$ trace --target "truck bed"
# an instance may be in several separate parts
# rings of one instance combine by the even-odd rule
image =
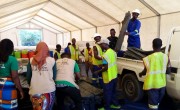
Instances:
[[[139,73],[142,72],[143,68],[144,70],[144,65],[142,60],[136,60],[127,58],[119,57],[117,59],[118,71],[120,75],[122,74],[123,70],[129,70],[135,73],[138,79],[138,80],[143,82],[144,77],[139,77]]]

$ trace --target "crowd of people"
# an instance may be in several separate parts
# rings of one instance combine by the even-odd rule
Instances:
[[[117,64],[117,54],[114,49],[116,45],[118,39],[115,35],[116,32],[115,29],[110,29],[110,37],[103,39],[101,35],[97,33],[94,35],[94,39],[95,43],[91,49],[89,42],[86,43],[86,48],[80,51],[78,46],[75,38],[72,39],[72,43],[68,43],[68,45],[65,49],[61,55],[61,45],[57,44],[54,54],[54,58],[50,57],[48,45],[44,42],[39,42],[36,47],[35,54],[30,60],[27,66],[27,74],[26,74],[29,85],[30,85],[29,90],[30,97],[34,110],[52,110],[56,97],[57,106],[58,110],[65,110],[64,105],[64,100],[67,95],[74,101],[76,110],[83,110],[82,100],[79,88],[75,81],[81,79],[80,69],[78,65],[79,61],[79,53],[81,53],[85,58],[86,73],[87,77],[89,76],[88,71],[91,70],[92,74],[92,85],[103,89],[104,107],[100,110],[105,110],[118,109],[121,107],[117,100],[116,93],[117,77],[118,73]],[[18,63],[16,58],[11,55],[14,49],[14,46],[12,41],[8,39],[4,39],[0,41],[0,101],[1,99],[0,109],[11,109],[13,110],[18,108],[17,97],[17,89],[19,92],[22,99],[24,95],[19,79],[17,71],[18,69]],[[154,53],[148,56],[143,59],[147,73],[145,80],[143,89],[148,91],[148,102],[150,110],[157,110],[160,102],[165,92],[166,81],[165,74],[166,66],[169,66],[168,56],[159,51],[162,45],[161,39],[157,38],[153,40],[153,45]],[[128,47],[133,47],[140,48],[140,39],[139,34],[140,26],[140,22],[137,18],[140,13],[138,9],[132,12],[133,18],[130,20],[127,31],[125,34],[128,35]],[[142,72],[139,76],[145,75]]]

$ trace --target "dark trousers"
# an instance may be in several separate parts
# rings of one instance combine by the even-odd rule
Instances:
[[[103,84],[102,73],[96,74],[93,73],[92,76],[92,84],[97,87],[98,87],[98,85],[97,81],[99,81],[99,85],[102,89],[103,88]],[[97,71],[102,69],[103,68],[96,66],[98,65],[93,65],[93,72]]]
[[[114,79],[108,83],[106,84],[105,82],[103,89],[104,94],[105,106],[105,110],[110,110],[110,105],[112,104],[118,106],[119,105],[116,94],[117,79],[118,78]]]
[[[80,90],[74,87],[57,87],[56,90],[57,106],[58,110],[65,110],[64,101],[65,97],[68,96],[74,101],[76,108],[75,110],[83,110],[82,107],[83,109],[82,104],[82,99],[80,94]]]
[[[158,106],[160,103],[165,94],[165,87],[158,89],[152,89],[147,91],[148,93],[148,102],[149,110],[158,110]],[[152,107],[155,106],[155,108]]]
[[[92,73],[92,63],[87,61],[85,61],[86,74],[88,78],[89,76],[88,75],[89,69],[90,69]]]

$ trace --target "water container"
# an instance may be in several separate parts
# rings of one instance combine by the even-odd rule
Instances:
[[[27,54],[28,52],[28,50],[22,50],[21,53],[23,54]]]
[[[34,56],[34,51],[29,51],[28,53],[28,57],[29,59]]]
[[[14,54],[15,57],[17,58],[21,58],[21,52],[19,51],[15,51]]]
[[[21,53],[21,58],[28,58],[28,51],[26,50],[22,50]]]
[[[53,51],[49,51],[50,57],[53,57]]]

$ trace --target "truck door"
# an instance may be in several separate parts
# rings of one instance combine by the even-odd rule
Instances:
[[[171,38],[170,44],[171,46],[169,56],[171,64],[171,74],[167,75],[167,90],[168,94],[172,97],[180,100],[180,85],[179,87],[180,81],[180,31],[176,31],[178,32],[174,32],[174,34]]]

